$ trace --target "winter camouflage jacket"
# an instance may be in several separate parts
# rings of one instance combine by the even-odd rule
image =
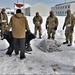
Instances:
[[[33,24],[34,22],[35,26],[41,26],[42,22],[43,21],[41,16],[37,16],[39,17],[35,16],[33,19]]]
[[[25,38],[26,36],[25,30],[29,30],[28,22],[26,18],[23,14],[19,13],[15,14],[15,15],[11,17],[10,22],[7,28],[5,29],[8,30],[11,28],[12,28],[12,33],[14,38]]]
[[[0,13],[0,22],[1,24],[5,24],[8,23],[8,18],[6,14],[4,14]],[[2,20],[6,20],[6,22],[2,22]]]
[[[70,24],[73,28],[74,26],[74,18],[75,18],[72,13],[71,16],[66,15],[68,16],[66,16],[63,28],[66,26],[67,28]]]
[[[48,28],[52,29],[58,26],[58,21],[57,17],[53,16],[54,17],[48,16],[47,21],[46,19],[46,24]]]

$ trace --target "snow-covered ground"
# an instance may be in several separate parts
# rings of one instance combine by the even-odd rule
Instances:
[[[56,36],[55,40],[62,46],[58,47],[62,50],[61,51],[45,52],[42,51],[38,48],[37,47],[39,44],[43,39],[47,39],[47,33],[45,28],[45,24],[46,20],[47,17],[43,17],[42,32],[42,39],[37,39],[37,38],[32,40],[31,42],[31,46],[33,51],[32,51],[28,53],[26,53],[26,58],[24,60],[20,60],[19,57],[19,55],[17,56],[16,57],[13,51],[12,57],[7,56],[5,53],[7,50],[3,51],[0,51],[0,74],[19,74],[19,75],[21,74],[30,75],[28,74],[33,75],[51,75],[49,74],[56,75],[62,75],[60,74],[67,75],[65,74],[70,75],[75,75],[75,73],[72,71],[75,65],[75,42],[74,44],[75,37],[74,39],[75,35],[75,33],[74,31],[73,38],[73,45],[70,47],[66,46],[68,45],[63,45],[62,42],[65,41],[64,30],[62,30],[63,22],[64,24],[64,18],[66,17],[58,16],[59,22],[58,28],[56,32],[56,33],[55,37]],[[28,21],[31,32],[34,33],[34,26],[32,21],[33,17],[29,17],[27,16]],[[0,49],[1,47],[1,41],[0,43]]]

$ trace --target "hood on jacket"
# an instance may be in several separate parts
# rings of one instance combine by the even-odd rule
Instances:
[[[23,18],[25,16],[21,13],[17,13],[16,15],[15,13],[15,17],[19,18]]]

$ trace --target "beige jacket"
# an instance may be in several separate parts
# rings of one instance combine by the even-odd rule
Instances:
[[[23,14],[19,13],[17,14],[15,14],[15,15],[11,17],[10,22],[7,28],[5,29],[10,30],[8,29],[12,28],[12,34],[14,38],[25,38],[26,37],[26,33],[25,30],[29,30],[28,22],[27,19]]]

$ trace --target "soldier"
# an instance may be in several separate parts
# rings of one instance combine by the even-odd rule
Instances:
[[[7,23],[8,23],[8,19],[6,13],[5,14],[5,9],[3,7],[2,10],[0,14],[0,24],[1,34],[1,38],[3,38],[3,37]]]
[[[50,15],[48,17],[46,21],[46,27],[48,35],[48,39],[51,39],[49,38],[55,39],[55,33],[57,29],[58,24],[58,20],[56,16],[54,16],[54,12],[52,11],[50,11]],[[51,36],[52,33],[52,38]]]
[[[33,18],[33,22],[35,25],[35,29],[33,30],[35,30],[34,34],[36,38],[37,31],[38,29],[39,33],[39,38],[41,38],[41,34],[42,36],[41,31],[42,18],[39,14],[39,12],[36,12],[36,16]]]
[[[72,13],[71,15],[71,10],[67,10],[67,15],[65,19],[65,21],[63,27],[63,31],[66,25],[65,33],[66,41],[62,43],[64,44],[68,44],[68,46],[71,46],[72,44],[72,38],[73,34],[74,22],[74,17]]]

